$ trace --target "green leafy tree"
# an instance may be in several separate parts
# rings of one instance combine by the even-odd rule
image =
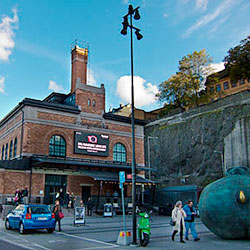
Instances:
[[[226,70],[228,71],[229,75],[232,80],[238,80],[242,78],[245,79],[249,79],[250,77],[250,36],[247,37],[247,38],[241,41],[239,45],[233,48],[232,48],[228,51],[228,55],[224,58],[225,66]]]
[[[176,106],[177,108],[181,108],[183,111],[188,105],[190,92],[189,89],[189,82],[184,73],[183,75],[182,72],[179,72],[174,75],[171,76],[168,80],[161,83],[159,87],[159,94],[156,95],[158,96],[160,101],[163,102],[167,101],[168,106],[169,105]]]
[[[209,92],[202,91],[205,87],[205,82],[208,75],[212,73],[212,69],[210,65],[213,59],[207,54],[205,50],[198,51],[200,52],[194,51],[193,53],[183,57],[179,62],[179,70],[176,74],[171,76],[168,80],[161,83],[159,87],[160,90],[158,96],[161,102],[165,101],[167,104],[174,105],[181,108],[184,110],[188,107],[195,105],[198,106],[201,102],[203,103],[209,100]]]

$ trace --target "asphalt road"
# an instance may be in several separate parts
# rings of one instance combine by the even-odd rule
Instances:
[[[86,226],[75,227],[73,224],[73,218],[64,218],[62,221],[62,232],[57,231],[52,234],[49,234],[44,230],[31,231],[24,235],[20,235],[17,230],[5,230],[3,221],[0,222],[0,249],[14,249],[53,250],[53,249],[60,250],[84,250],[113,249],[117,248],[122,249],[130,249],[134,247],[117,246],[116,242],[119,231],[122,230],[122,217],[118,216],[113,218],[105,218],[98,216],[96,217],[86,218]],[[152,233],[149,245],[145,248],[154,249],[189,249],[210,250],[217,249],[221,250],[250,249],[250,241],[233,241],[223,240],[219,238],[212,233],[201,223],[199,219],[196,222],[196,227],[201,239],[200,241],[196,242],[193,241],[191,235],[189,241],[184,244],[179,242],[179,237],[176,237],[176,241],[172,243],[171,238],[172,228],[169,224],[169,217],[157,216],[153,216],[151,223],[152,227]],[[127,225],[129,230],[131,231],[132,219],[129,215],[127,218]]]

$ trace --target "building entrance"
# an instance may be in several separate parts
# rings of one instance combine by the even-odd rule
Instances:
[[[54,204],[55,200],[56,193],[59,192],[60,189],[62,189],[64,194],[66,193],[67,181],[67,176],[63,175],[50,175],[46,174],[45,179],[45,201],[44,199],[45,204]]]
[[[85,204],[86,204],[89,197],[91,197],[91,186],[82,186],[82,199],[84,203]]]

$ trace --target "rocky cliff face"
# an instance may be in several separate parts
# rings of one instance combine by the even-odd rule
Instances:
[[[233,166],[242,165],[249,167],[248,152],[248,147],[250,152],[250,132],[250,97],[250,92],[247,91],[216,101],[208,105],[169,117],[166,117],[150,123],[145,128],[145,142],[147,150],[149,141],[150,155],[150,166],[158,171],[155,175],[156,179],[164,186],[171,186],[183,184],[194,184],[203,187],[212,181],[217,179],[223,176],[223,168],[228,168]],[[147,163],[149,158],[146,149],[146,157]]]

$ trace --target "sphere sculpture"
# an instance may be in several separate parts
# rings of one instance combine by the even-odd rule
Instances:
[[[220,179],[212,183],[205,187],[201,194],[199,204],[200,217],[202,221],[208,229],[218,236],[225,239],[250,239],[250,172],[248,168],[244,167],[233,167],[227,171],[226,177]]]

